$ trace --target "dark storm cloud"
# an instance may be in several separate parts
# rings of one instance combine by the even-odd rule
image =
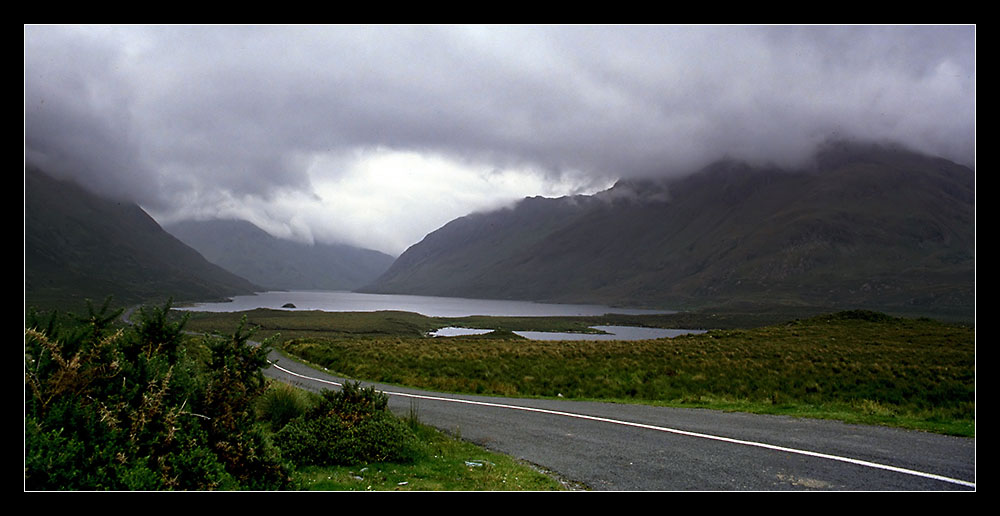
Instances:
[[[226,198],[272,199],[293,191],[308,194],[312,188],[309,168],[317,155],[348,157],[353,150],[378,147],[443,155],[496,169],[525,167],[556,178],[570,172],[601,178],[685,172],[722,156],[789,164],[805,158],[816,144],[832,136],[890,139],[971,165],[974,154],[975,84],[975,27],[959,27],[473,26],[61,27],[25,26],[25,157],[57,172],[73,173],[95,188],[129,196],[158,211]],[[343,170],[324,170],[334,177]]]
[[[137,154],[138,140],[129,111],[129,89],[120,87],[114,64],[118,49],[95,41],[88,41],[89,51],[76,52],[77,38],[58,32],[46,33],[44,40],[30,38],[26,27],[25,40],[25,159],[57,174],[86,176],[90,186],[115,195],[129,195],[149,174],[144,171]],[[127,170],[137,170],[135,175],[119,173]],[[114,174],[103,174],[104,170],[120,171]]]

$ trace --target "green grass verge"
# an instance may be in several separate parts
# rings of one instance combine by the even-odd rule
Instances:
[[[410,464],[376,463],[352,466],[298,468],[293,475],[294,481],[300,490],[331,491],[549,491],[567,490],[567,486],[541,470],[502,454],[494,453],[425,425],[418,424],[412,426],[423,448],[423,457]]]

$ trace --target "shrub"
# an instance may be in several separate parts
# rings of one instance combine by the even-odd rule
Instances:
[[[371,388],[361,388],[359,383],[346,383],[340,391],[324,391],[320,403],[303,416],[289,423],[275,435],[275,442],[282,452],[283,458],[301,465],[350,465],[374,462],[412,462],[419,453],[416,438],[407,424],[386,409],[388,396]]]
[[[818,317],[817,319],[824,319],[832,321],[848,321],[853,320],[871,322],[889,322],[895,320],[892,316],[879,312],[868,310],[854,309],[856,310],[848,310],[835,313],[825,316]]]
[[[361,387],[360,382],[346,382],[339,391],[324,390],[322,394],[322,402],[314,409],[313,414],[324,414],[335,413],[347,417],[360,419],[387,409],[388,395],[377,391],[374,387]]]
[[[42,325],[34,314],[25,321],[25,489],[35,490],[275,489],[289,486],[289,479],[276,454],[255,428],[253,418],[244,408],[262,392],[265,346],[249,346],[249,333],[242,332],[242,325],[230,339],[216,338],[212,343],[213,355],[209,364],[199,365],[184,353],[183,321],[176,324],[168,322],[169,303],[161,309],[140,309],[137,328],[116,330],[112,326],[120,311],[109,313],[106,305],[71,324],[57,325],[54,317]]]

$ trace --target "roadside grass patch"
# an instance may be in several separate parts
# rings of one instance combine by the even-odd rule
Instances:
[[[280,429],[294,419],[304,415],[310,406],[310,401],[306,392],[281,382],[270,382],[268,390],[258,398],[255,404],[255,408],[258,420],[268,423],[272,429]]]
[[[428,426],[417,424],[414,432],[424,449],[422,458],[410,463],[374,462],[350,466],[322,467],[311,466],[300,468],[292,475],[300,490],[333,491],[557,491],[568,488],[541,470],[504,455],[490,452],[474,444],[455,438]]]

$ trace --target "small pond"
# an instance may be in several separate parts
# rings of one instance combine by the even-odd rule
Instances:
[[[595,326],[591,328],[606,332],[605,334],[594,334],[563,332],[519,331],[512,332],[531,340],[601,340],[605,341],[618,340],[643,340],[675,337],[681,335],[703,333],[707,330],[653,328],[621,326]],[[480,335],[488,333],[493,330],[453,327],[445,327],[429,334],[436,337],[472,335]]]

